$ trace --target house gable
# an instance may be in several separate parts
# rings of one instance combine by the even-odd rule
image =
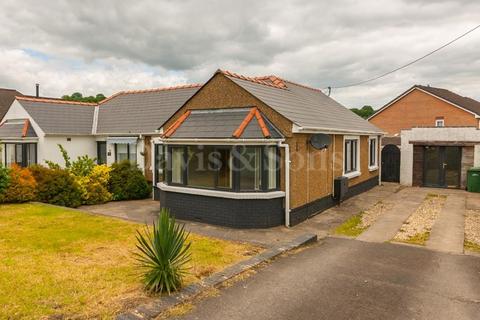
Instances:
[[[240,108],[255,106],[271,120],[284,136],[292,136],[292,122],[281,115],[263,102],[221,73],[217,72],[214,76],[183,105],[169,120],[162,125],[164,129],[169,127],[182,115],[188,110],[211,109]]]
[[[478,126],[478,120],[473,112],[467,110],[453,104],[443,99],[416,87],[413,87],[397,98],[385,106],[369,118],[369,121],[386,132],[389,135],[395,135],[399,134],[401,130],[408,129],[415,127],[431,127],[435,126],[435,120],[443,118],[445,126]]]
[[[45,135],[45,133],[35,120],[25,109],[16,99],[12,104],[7,112],[4,117],[2,121],[17,119],[28,119],[31,126],[39,137]]]

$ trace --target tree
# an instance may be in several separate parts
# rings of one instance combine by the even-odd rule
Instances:
[[[366,105],[361,108],[362,109],[355,108],[351,108],[350,110],[365,119],[367,119],[368,118],[375,113],[375,110],[371,107],[373,106]]]
[[[66,95],[62,96],[62,99],[70,101],[87,102],[93,103],[97,103],[107,98],[101,93],[97,94],[96,96],[92,96],[84,97],[82,93],[78,92],[75,92],[70,95]]]

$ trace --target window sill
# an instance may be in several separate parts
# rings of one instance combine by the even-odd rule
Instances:
[[[378,170],[379,167],[377,166],[370,166],[368,167],[369,171],[373,171]]]
[[[215,190],[202,189],[185,187],[177,186],[172,186],[161,182],[156,185],[160,190],[165,191],[181,193],[197,195],[206,196],[225,198],[234,199],[271,199],[276,198],[285,197],[285,191],[254,192],[235,192]]]
[[[342,176],[348,177],[346,178],[351,179],[357,177],[361,175],[361,172],[359,171],[353,171],[355,172],[343,173],[345,174]]]

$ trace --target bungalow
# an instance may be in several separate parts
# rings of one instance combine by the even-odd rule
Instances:
[[[381,154],[382,164],[382,180],[398,182],[404,185],[457,188],[466,188],[466,171],[471,167],[480,165],[480,102],[445,89],[428,86],[415,85],[385,105],[368,119],[371,123],[385,131],[387,136],[383,138],[383,146]]]
[[[292,226],[336,204],[340,200],[367,190],[379,184],[379,144],[382,131],[353,113],[319,90],[273,76],[257,77],[248,77],[225,71],[218,70],[191,98],[162,125],[163,135],[153,139],[155,145],[154,164],[155,197],[160,200],[161,207],[167,207],[180,219],[194,220],[237,228],[258,228],[282,225]]]
[[[62,164],[63,160],[57,144],[62,145],[73,159],[86,154],[92,158],[97,158],[98,163],[110,164],[126,159],[138,164],[150,181],[152,176],[151,167],[151,137],[161,135],[157,125],[165,121],[189,98],[197,91],[200,85],[184,85],[173,87],[145,90],[119,92],[98,104],[66,101],[60,99],[17,96],[0,124],[1,162],[9,165],[13,163],[25,166],[35,163],[45,164],[47,160]]]

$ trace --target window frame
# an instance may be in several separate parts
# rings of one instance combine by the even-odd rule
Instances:
[[[8,165],[7,161],[8,155],[7,149],[7,145],[13,145],[14,147],[14,157],[15,161],[13,163],[25,168],[29,166],[30,165],[39,163],[38,162],[38,143],[34,142],[3,142],[2,145],[4,156],[4,163],[6,167]],[[29,157],[27,156],[29,147],[30,145],[34,145],[35,155],[34,159],[34,163],[30,164],[28,164],[28,159]],[[21,146],[21,151],[22,159],[21,163],[17,163],[18,155],[18,146]]]
[[[231,188],[219,187],[218,184],[218,178],[219,170],[216,170],[215,177],[215,184],[214,188],[193,186],[188,185],[188,146],[199,146],[196,144],[181,145],[173,144],[165,144],[166,167],[165,172],[166,175],[164,181],[167,185],[197,189],[221,191],[241,193],[257,193],[276,191],[280,191],[280,162],[278,157],[276,163],[276,187],[269,189],[268,186],[268,173],[264,164],[266,156],[266,147],[276,147],[277,155],[281,154],[279,148],[275,145],[213,145],[215,151],[222,149],[230,149],[231,173]],[[261,158],[259,162],[261,167],[261,180],[260,189],[258,190],[247,189],[243,190],[240,189],[240,170],[233,169],[239,167],[238,148],[245,146],[261,147],[261,151],[260,154]],[[183,173],[182,175],[183,179],[182,183],[172,182],[172,148],[176,147],[183,147],[183,158],[184,162],[182,166]]]
[[[445,122],[444,118],[439,118],[435,119],[435,127],[445,127]],[[438,124],[441,122],[441,125]]]
[[[378,143],[379,141],[378,136],[370,136],[368,142],[369,140],[368,147],[369,145],[368,154],[369,154],[368,159],[369,171],[373,171],[378,169],[379,148]],[[372,164],[372,149],[371,151],[372,146],[372,142],[376,143],[375,144],[374,157],[374,161]]]
[[[343,145],[343,176],[345,176],[349,178],[350,179],[361,175],[361,170],[360,172],[361,164],[360,154],[361,146],[361,140],[359,136],[344,136]],[[355,168],[351,170],[348,171],[346,170],[347,166],[347,142],[349,142],[350,141],[356,141],[355,146],[356,144],[355,151],[356,153],[355,158],[351,155],[349,156],[350,160],[351,161],[355,159]],[[352,148],[349,149],[352,150]]]
[[[130,150],[130,146],[133,145],[135,146],[135,164],[137,164],[137,144],[125,143],[114,143],[114,153],[115,163],[118,163],[118,160],[117,147],[119,144],[123,144],[127,145],[127,159],[124,159],[133,163],[131,157],[130,158],[131,153]]]
[[[97,141],[97,160],[96,158],[97,165],[100,165],[107,164],[107,142],[105,141]],[[100,154],[101,154],[100,150],[101,152],[101,147],[99,146],[104,145],[105,149],[104,159],[103,160],[105,161],[100,161],[101,159]]]

